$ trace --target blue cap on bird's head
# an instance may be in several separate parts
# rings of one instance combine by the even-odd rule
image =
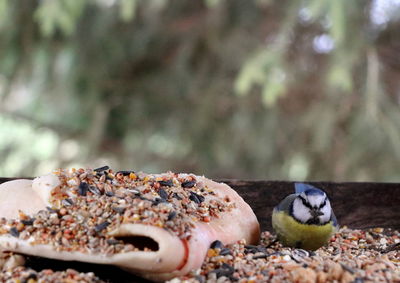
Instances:
[[[311,185],[303,183],[295,183],[295,192],[296,194],[300,194],[304,192],[307,195],[325,195],[325,193],[321,190]]]
[[[332,208],[331,210],[330,202],[326,194],[323,190],[317,188],[311,185],[303,183],[295,183],[295,193],[296,197],[292,201],[290,214],[297,220],[302,223],[310,224],[323,225],[327,223],[331,220]]]

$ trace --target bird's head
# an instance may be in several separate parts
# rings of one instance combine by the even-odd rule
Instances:
[[[325,192],[323,191],[308,185],[307,189],[300,191],[302,192],[296,190],[298,193],[291,206],[291,215],[298,221],[302,223],[307,224],[323,225],[329,222],[331,218],[332,211],[331,207],[330,202]]]

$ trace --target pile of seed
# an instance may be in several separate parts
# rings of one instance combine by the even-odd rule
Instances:
[[[218,217],[223,212],[229,211],[235,207],[234,203],[228,198],[220,199],[215,192],[194,175],[169,173],[154,175],[129,171],[123,171],[115,172],[107,166],[93,170],[86,169],[59,170],[55,172],[59,179],[61,184],[52,190],[50,202],[53,206],[30,216],[20,213],[19,219],[0,219],[0,234],[10,234],[15,237],[29,241],[32,245],[39,244],[51,244],[57,250],[91,253],[113,254],[138,250],[138,248],[129,243],[125,243],[121,240],[111,237],[108,233],[122,224],[129,223],[136,223],[156,226],[170,231],[183,239],[190,239],[191,231],[197,221],[208,222],[214,217]]]
[[[46,269],[39,272],[33,270],[22,266],[19,266],[14,268],[0,273],[0,282],[16,282],[37,283],[35,282],[44,283],[51,283],[55,282],[66,283],[72,283],[76,282],[83,283],[101,283],[105,282],[96,277],[93,272],[85,273],[81,273],[76,271],[72,269],[68,269],[65,271],[53,271],[49,269]]]
[[[256,246],[248,245],[242,240],[235,244],[224,246],[218,241],[213,243],[201,268],[193,271],[185,276],[171,280],[170,283],[187,282],[294,282],[302,283],[325,282],[353,282],[357,283],[368,282],[400,282],[400,232],[388,229],[377,228],[364,231],[344,228],[334,235],[328,245],[313,252],[297,249],[282,247],[269,232],[262,233],[261,244]]]

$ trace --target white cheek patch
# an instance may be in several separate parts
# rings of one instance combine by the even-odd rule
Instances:
[[[305,223],[312,217],[308,208],[305,206],[304,205],[300,199],[296,198],[293,203],[293,214],[294,218],[303,223]]]

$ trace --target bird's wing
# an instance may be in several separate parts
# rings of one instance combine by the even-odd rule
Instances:
[[[296,198],[297,194],[292,194],[288,196],[278,204],[275,208],[276,209],[279,211],[284,211],[289,212],[290,206],[294,199]]]
[[[337,219],[332,209],[331,218],[330,220],[333,222],[333,225],[338,228],[339,226],[338,221],[337,223]]]

